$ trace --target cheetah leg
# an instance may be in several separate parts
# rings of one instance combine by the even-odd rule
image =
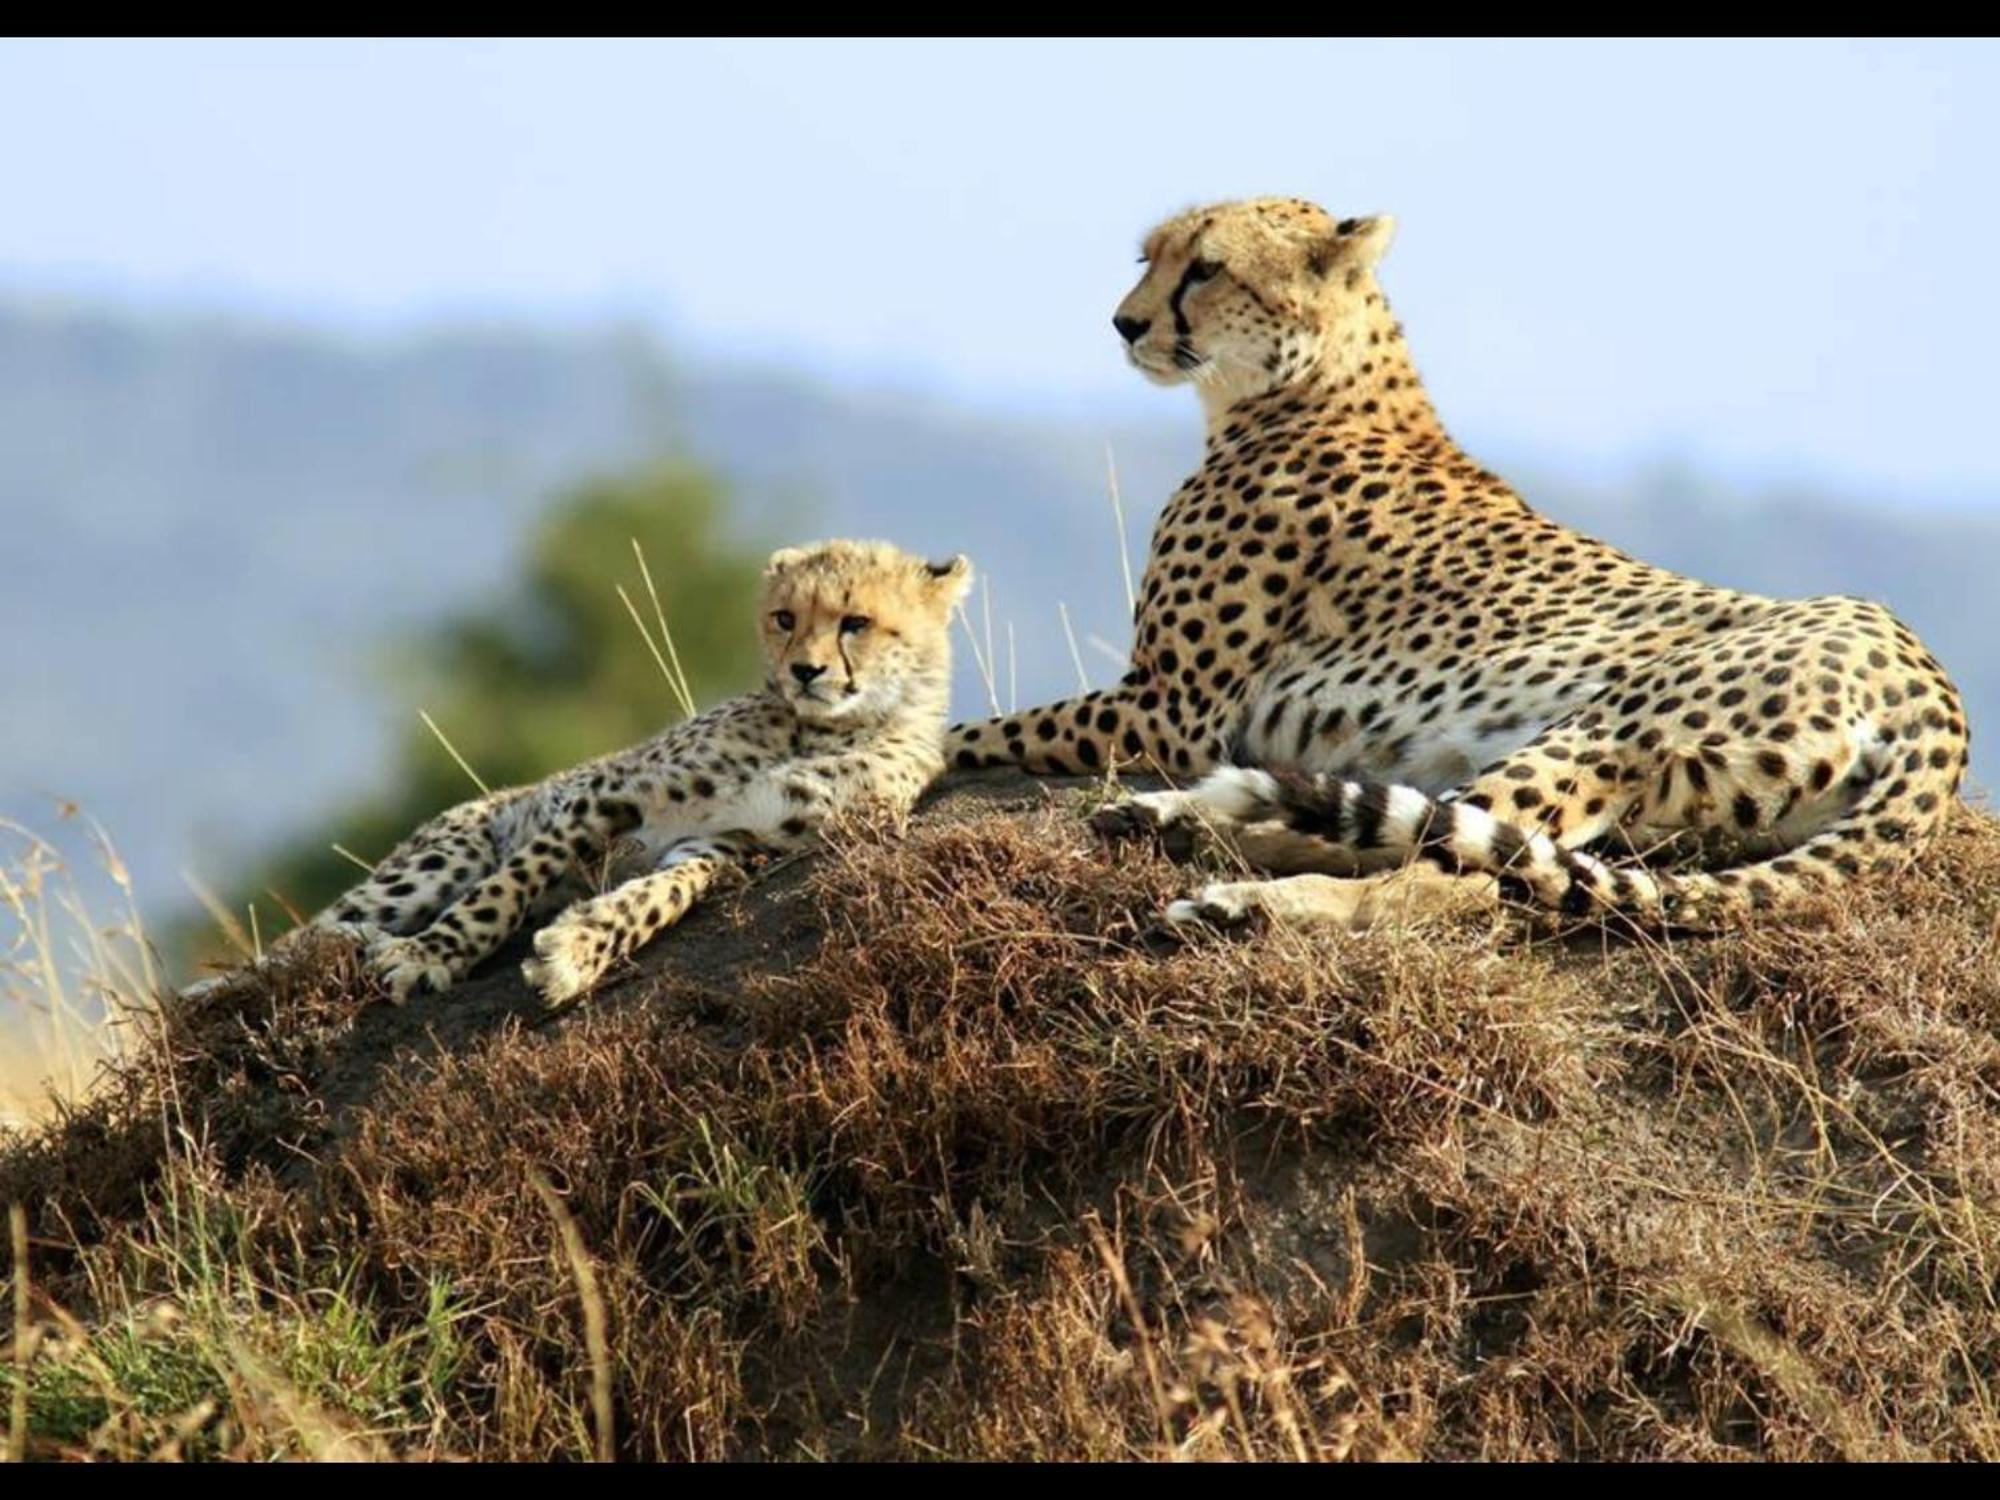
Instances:
[[[500,868],[459,896],[423,932],[378,940],[371,948],[369,961],[397,1003],[420,991],[443,992],[515,933],[535,903],[581,859],[641,822],[638,806],[611,798],[582,797],[565,812],[562,832],[545,828],[507,858]]]
[[[362,935],[401,935],[420,930],[475,880],[489,874],[498,862],[491,821],[506,799],[484,798],[455,807],[429,820],[381,860],[366,879],[351,888],[312,920],[312,928]]]
[[[1434,798],[1413,787],[1353,777],[1280,775],[1249,767],[1222,767],[1186,791],[1144,794],[1099,814],[1094,825],[1110,838],[1154,831],[1170,846],[1177,831],[1197,823],[1214,830],[1268,870],[1369,875],[1370,879],[1298,884],[1245,881],[1207,889],[1194,901],[1176,904],[1174,920],[1242,921],[1255,912],[1359,930],[1395,914],[1422,916],[1491,904],[1498,896],[1492,877],[1503,872],[1527,882],[1536,898],[1560,905],[1574,880],[1574,847],[1602,835],[1634,800],[1623,766],[1580,723],[1563,722],[1499,764],[1455,798]],[[1532,833],[1525,833],[1486,810],[1503,801]],[[1388,885],[1373,873],[1386,864]]]
[[[746,833],[729,833],[683,840],[671,846],[655,871],[628,881],[605,894],[574,904],[534,937],[535,956],[523,964],[523,976],[549,1006],[562,1004],[590,991],[613,965],[680,920],[701,898],[721,883],[739,875],[759,843]]]
[[[1004,717],[955,725],[947,731],[945,743],[951,766],[960,770],[1012,767],[1034,774],[1086,774],[1116,768],[1155,768],[1170,773],[1200,773],[1215,761],[1215,747],[1200,735],[1173,728],[1157,708],[1166,691],[1143,677],[1109,688]]]
[[[1167,920],[1178,925],[1235,926],[1260,916],[1284,926],[1357,932],[1413,926],[1431,920],[1499,909],[1499,884],[1490,876],[1456,876],[1419,863],[1385,875],[1353,879],[1310,874],[1208,885],[1194,898],[1173,902],[1166,911]]]
[[[1297,833],[1276,819],[1270,806],[1248,806],[1219,771],[1190,789],[1138,794],[1099,810],[1090,819],[1092,828],[1108,841],[1149,838],[1170,858],[1185,863],[1202,850],[1218,852],[1254,869],[1292,873],[1313,873],[1350,878],[1387,873],[1404,863],[1404,855],[1388,851],[1362,851]]]
[[[1925,707],[1878,727],[1864,717],[1844,727],[1829,713],[1825,730],[1781,723],[1770,744],[1674,745],[1654,726],[1633,735],[1638,759],[1618,754],[1619,733],[1579,753],[1549,734],[1502,761],[1454,799],[1433,798],[1411,787],[1358,778],[1230,768],[1211,776],[1195,793],[1254,823],[1276,818],[1295,834],[1354,849],[1395,851],[1451,870],[1499,876],[1508,895],[1579,917],[1604,910],[1689,927],[1774,905],[1865,871],[1893,867],[1936,825],[1964,758],[1964,732],[1945,710]],[[1629,841],[1634,830],[1701,836],[1726,816],[1738,838],[1774,840],[1784,852],[1717,870],[1671,871],[1609,863],[1584,847],[1615,827]],[[1822,795],[1818,805],[1806,803],[1795,775],[1802,754]],[[1249,898],[1232,890],[1210,904],[1222,919]]]
[[[458,805],[428,820],[373,867],[368,878],[352,887],[308,921],[282,934],[266,949],[265,960],[281,959],[295,951],[310,933],[340,937],[372,957],[399,938],[422,929],[472,881],[490,873],[498,861],[492,830],[494,814],[520,793],[508,792]],[[226,981],[220,975],[182,989],[183,997],[195,997]]]
[[[1255,784],[1246,782],[1238,768],[1226,767],[1213,772],[1190,788],[1136,794],[1097,812],[1091,818],[1091,826],[1104,837],[1116,839],[1149,835],[1176,841],[1195,826],[1226,836],[1255,822],[1272,820],[1274,812]]]

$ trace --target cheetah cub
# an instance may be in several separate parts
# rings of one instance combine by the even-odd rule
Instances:
[[[772,555],[761,588],[765,685],[759,692],[729,701],[646,742],[524,787],[509,789],[449,809],[421,827],[312,924],[355,936],[394,999],[448,988],[534,916],[560,910],[537,934],[524,976],[552,1006],[586,993],[616,963],[680,919],[701,896],[757,855],[802,847],[835,815],[872,806],[901,815],[940,771],[950,672],[949,617],[971,583],[966,558],[931,564],[885,543],[837,540]],[[583,870],[608,854],[608,868],[626,878],[600,894],[584,896]]]

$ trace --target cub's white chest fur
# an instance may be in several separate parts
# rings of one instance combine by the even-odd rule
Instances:
[[[780,760],[717,786],[712,796],[675,803],[663,795],[653,798],[645,809],[644,823],[630,838],[650,859],[656,859],[685,839],[727,832],[741,832],[756,836],[774,835],[798,811],[797,802],[787,794],[782,778],[789,762]]]

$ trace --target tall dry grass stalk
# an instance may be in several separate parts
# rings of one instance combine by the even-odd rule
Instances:
[[[162,977],[138,910],[129,871],[99,824],[66,807],[63,816],[82,819],[100,871],[112,887],[109,912],[86,897],[83,882],[56,845],[20,824],[0,819],[0,1125],[26,1123],[87,1096],[104,1066],[142,1047],[156,1018]]]
[[[482,795],[491,795],[491,788],[460,752],[444,731],[427,711],[419,710],[420,719],[452,759],[467,776]]]
[[[1019,712],[1018,667],[1014,622],[1010,617],[1004,622],[1008,657],[1006,669],[1008,690],[1004,710],[999,689],[1000,666],[995,647],[991,578],[983,574],[980,585],[983,628],[977,628],[962,604],[957,613],[969,647],[973,667],[992,715]],[[1115,456],[1108,441],[1105,448],[1106,490],[1117,548],[1117,566],[1128,619],[1136,612],[1136,593]],[[1056,606],[1081,695],[1089,693],[1091,686],[1066,601],[1058,601]],[[1129,654],[1093,632],[1085,642],[1121,673],[1126,669]]]
[[[583,1311],[586,1347],[591,1365],[591,1400],[596,1461],[609,1464],[615,1457],[615,1433],[613,1409],[613,1387],[608,1338],[608,1321],[594,1266],[578,1224],[543,1171],[531,1168],[527,1174],[530,1185],[555,1222]]]
[[[1136,595],[1130,559],[1129,544],[1115,459],[1111,446],[1107,441],[1105,450],[1108,492],[1113,513],[1121,577],[1126,601],[1128,620],[1136,613]]]
[[[623,585],[617,585],[616,591],[663,676],[676,703],[685,718],[694,718],[698,711],[642,547],[635,537],[630,540],[653,608],[659,636],[657,642]]]
[[[13,1386],[5,1454],[10,1464],[25,1461],[28,1432],[29,1365],[33,1355],[35,1325],[31,1315],[31,1295],[28,1223],[25,1207],[17,1202],[8,1205],[9,1235],[13,1292]]]

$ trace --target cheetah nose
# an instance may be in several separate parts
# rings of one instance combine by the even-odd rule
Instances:
[[[1151,320],[1134,318],[1120,314],[1113,317],[1114,328],[1128,344],[1135,343],[1147,332],[1151,325]]]
[[[826,672],[827,668],[822,665],[815,665],[804,663],[794,663],[791,667],[792,674],[801,685],[808,685]]]

